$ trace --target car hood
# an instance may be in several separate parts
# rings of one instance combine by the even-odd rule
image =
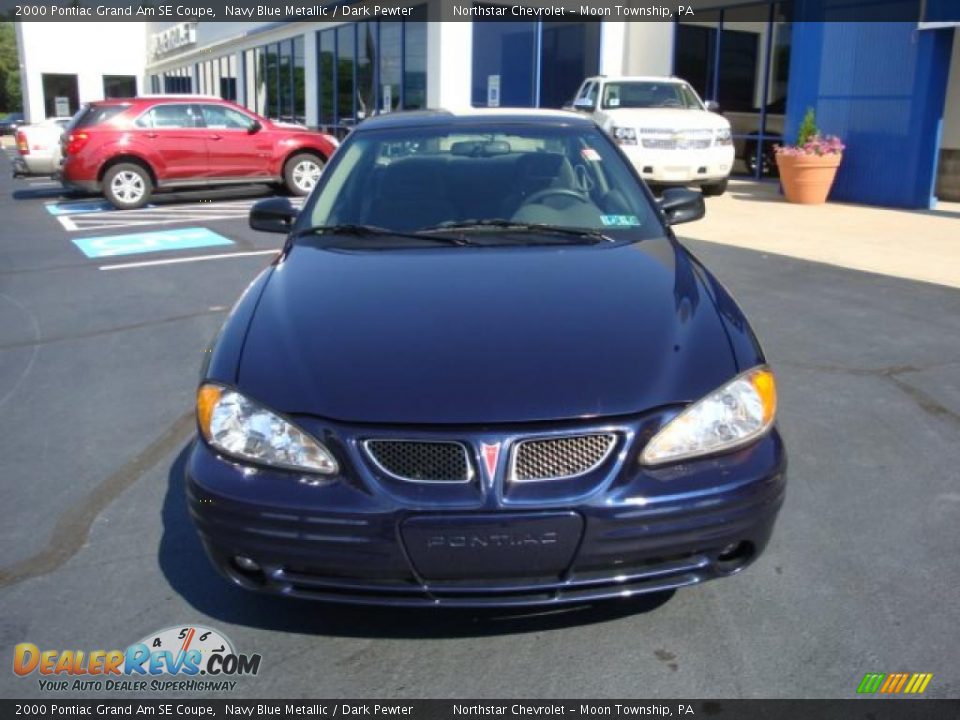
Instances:
[[[240,390],[277,411],[351,422],[453,424],[540,421],[629,414],[697,399],[737,372],[731,347],[715,308],[684,249],[665,238],[631,245],[412,249],[357,252],[296,245],[271,274],[250,324],[236,377]]]
[[[623,127],[665,129],[675,131],[693,129],[725,129],[730,127],[729,121],[716,113],[703,110],[666,109],[662,108],[624,108],[622,109],[608,109],[601,111],[601,124],[606,128],[614,125]]]

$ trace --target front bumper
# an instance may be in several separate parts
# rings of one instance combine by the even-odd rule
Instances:
[[[640,144],[620,146],[643,179],[649,183],[668,185],[674,184],[679,185],[704,184],[722,181],[730,175],[734,160],[734,149],[732,145],[716,146],[705,149],[688,150],[676,149],[667,150],[646,148]]]
[[[361,454],[361,436],[340,428],[309,428],[334,449],[346,473],[333,481],[235,464],[196,441],[185,472],[190,515],[213,564],[224,577],[244,588],[324,601],[413,606],[523,606],[588,601],[677,588],[736,573],[755,559],[765,548],[784,497],[786,462],[782,442],[776,430],[751,446],[727,455],[656,469],[640,469],[634,444],[654,427],[648,420],[616,428],[621,438],[618,450],[600,470],[575,480],[524,483],[522,488],[501,486],[502,471],[489,483],[479,476],[476,490],[419,484],[407,487],[378,476]],[[258,569],[236,564],[237,556],[254,560]],[[428,561],[431,544],[444,545]],[[472,438],[478,445],[489,438]]]

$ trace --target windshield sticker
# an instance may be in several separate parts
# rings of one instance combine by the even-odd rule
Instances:
[[[601,221],[604,226],[611,227],[633,227],[638,226],[641,224],[637,216],[633,215],[601,215]]]
[[[595,149],[591,147],[586,147],[581,150],[581,155],[585,160],[593,162],[601,162],[601,157]]]
[[[607,103],[609,107],[618,107],[620,104],[620,98],[616,97],[610,97]]]

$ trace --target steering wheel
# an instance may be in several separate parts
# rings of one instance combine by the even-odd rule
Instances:
[[[572,189],[556,188],[547,188],[534,193],[525,199],[523,204],[530,204],[537,203],[548,197],[555,196],[571,198],[585,204],[591,204],[592,202],[586,194]]]
[[[682,104],[679,100],[672,98],[666,99],[659,104],[659,107],[663,108],[676,107],[682,107]]]

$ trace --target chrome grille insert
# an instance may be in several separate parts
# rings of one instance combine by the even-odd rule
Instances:
[[[473,476],[466,446],[460,442],[448,441],[432,441],[379,439],[364,441],[363,446],[368,456],[377,468],[387,475],[396,479],[412,482],[468,482]]]
[[[643,148],[654,149],[672,150],[679,149],[706,149],[711,147],[712,143],[712,139],[684,139],[662,138],[642,138]]]
[[[612,433],[589,434],[522,441],[515,446],[512,454],[510,479],[515,482],[522,482],[570,479],[589,473],[598,467],[605,461],[616,445],[616,435]]]

